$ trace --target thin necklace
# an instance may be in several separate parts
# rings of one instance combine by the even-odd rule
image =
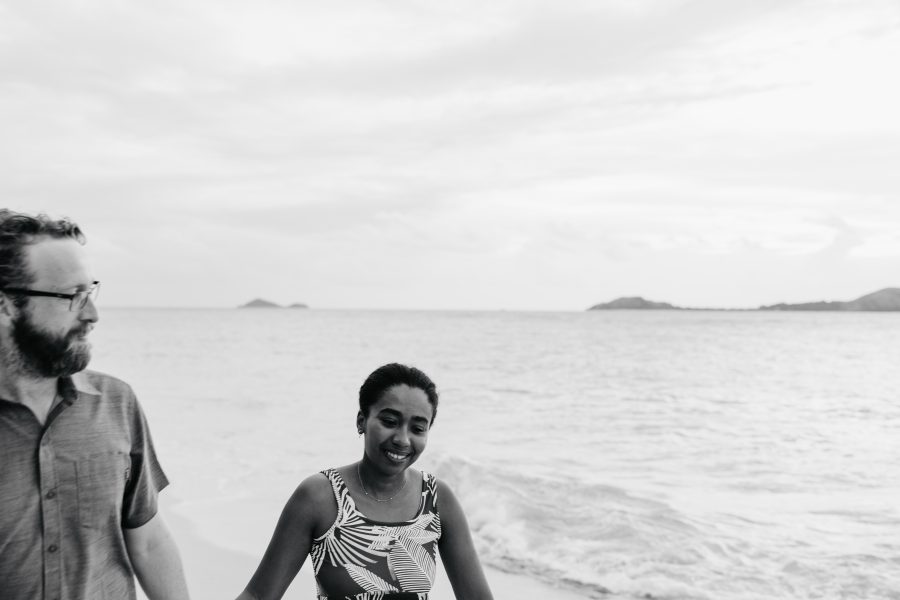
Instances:
[[[392,497],[385,499],[379,499],[372,494],[370,495],[367,491],[364,484],[361,476],[360,465],[362,463],[357,463],[357,472],[360,484],[365,495],[373,499],[377,502],[387,502],[392,500],[406,487],[407,479],[404,473],[404,481],[400,488],[396,491]]]

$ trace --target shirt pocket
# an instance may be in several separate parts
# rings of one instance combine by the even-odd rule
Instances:
[[[108,527],[117,526],[121,521],[122,506],[125,487],[130,475],[130,456],[122,452],[105,452],[88,456],[77,461],[76,472],[79,520],[83,528],[95,530],[103,530]]]

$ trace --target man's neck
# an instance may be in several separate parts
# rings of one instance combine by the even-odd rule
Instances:
[[[31,410],[43,425],[46,421],[47,417],[54,404],[57,395],[58,385],[58,379],[28,376],[17,372],[11,372],[4,365],[0,365],[0,398],[8,401],[22,404]]]

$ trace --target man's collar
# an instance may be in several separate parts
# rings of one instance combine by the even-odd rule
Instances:
[[[100,393],[89,381],[84,371],[68,376],[59,378],[58,388],[60,395],[64,398],[75,396],[77,394],[87,394],[99,397]]]

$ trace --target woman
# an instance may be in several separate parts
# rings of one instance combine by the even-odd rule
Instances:
[[[280,599],[309,554],[312,558],[319,600],[425,600],[433,583],[437,548],[457,599],[490,600],[492,596],[475,551],[464,513],[449,486],[427,473],[410,468],[424,450],[437,410],[438,396],[435,385],[421,370],[396,363],[380,367],[366,379],[359,391],[358,433],[365,436],[364,453],[361,461],[313,475],[300,484],[286,504],[261,563],[238,600],[263,600]]]

